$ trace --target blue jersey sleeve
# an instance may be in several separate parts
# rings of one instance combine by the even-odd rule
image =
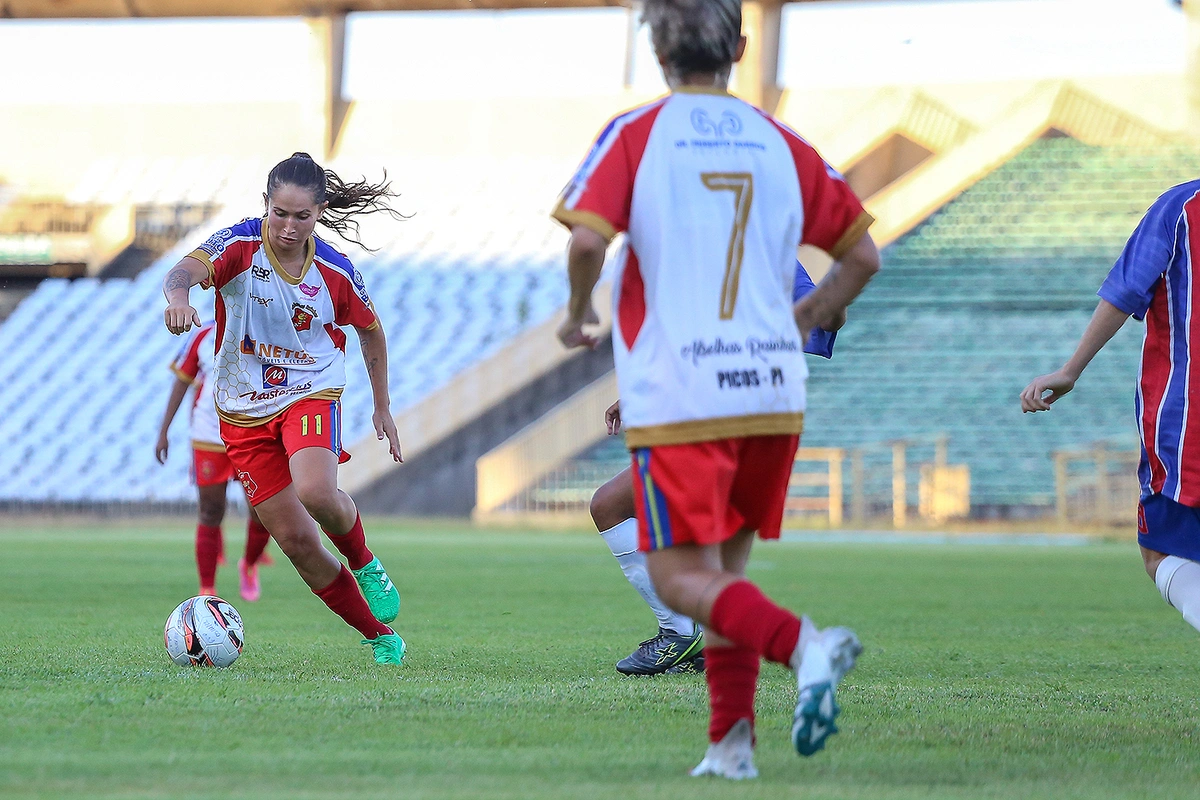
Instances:
[[[1099,296],[1121,310],[1141,320],[1149,309],[1156,286],[1171,264],[1176,244],[1177,230],[1183,211],[1183,204],[1194,192],[1182,191],[1177,187],[1163,195],[1152,205],[1131,236],[1098,292]]]
[[[833,348],[837,333],[817,328],[811,332],[809,338],[804,347],[804,352],[826,358],[832,358]],[[793,302],[798,301],[815,289],[815,284],[801,263],[797,260],[793,294]]]

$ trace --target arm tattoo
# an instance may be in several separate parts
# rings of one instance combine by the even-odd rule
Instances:
[[[164,290],[171,291],[178,289],[188,289],[191,285],[191,277],[189,272],[185,269],[181,267],[176,267],[169,272],[164,281]]]

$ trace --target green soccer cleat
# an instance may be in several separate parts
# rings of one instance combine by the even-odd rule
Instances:
[[[382,634],[374,639],[364,639],[361,643],[371,645],[376,663],[386,665],[397,665],[401,664],[406,651],[406,645],[404,641],[398,634]]]
[[[400,595],[377,557],[362,568],[351,570],[375,618],[382,623],[389,624],[397,618],[400,606]]]

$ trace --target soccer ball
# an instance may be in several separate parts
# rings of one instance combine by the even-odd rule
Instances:
[[[165,625],[164,637],[167,654],[177,665],[228,667],[239,657],[244,643],[244,630],[241,615],[228,603],[217,596],[197,596],[184,601],[170,615]]]

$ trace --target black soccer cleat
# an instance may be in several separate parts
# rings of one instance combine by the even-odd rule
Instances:
[[[656,636],[642,642],[636,650],[616,664],[617,672],[628,675],[654,675],[670,673],[703,672],[703,632],[698,625],[693,636],[684,636],[669,630],[660,628]]]

